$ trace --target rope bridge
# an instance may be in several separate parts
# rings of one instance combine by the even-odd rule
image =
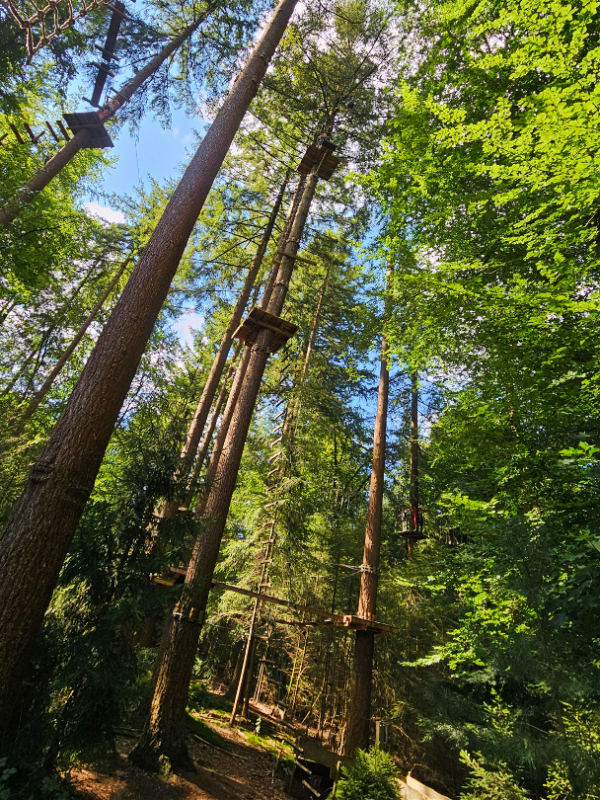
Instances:
[[[71,0],[50,0],[43,6],[37,6],[33,0],[5,0],[9,10],[20,28],[25,32],[25,44],[29,63],[34,55],[56,36],[72,27],[75,22],[97,8],[108,5],[110,0],[81,0],[76,8]]]

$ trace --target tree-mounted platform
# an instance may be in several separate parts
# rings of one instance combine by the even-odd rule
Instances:
[[[324,626],[337,626],[352,630],[367,630],[379,634],[399,633],[399,629],[387,624],[354,615],[346,615],[333,613],[327,610],[295,603],[240,587],[228,584],[212,579],[211,586],[255,598],[265,602],[281,606],[297,612],[309,614],[320,618],[320,624]]]
[[[251,310],[249,314],[236,331],[234,336],[247,344],[255,342],[262,329],[267,329],[275,333],[271,345],[271,352],[276,353],[298,330],[297,326],[290,322],[269,313],[264,309],[257,306]]]
[[[353,615],[336,614],[324,609],[291,602],[255,591],[217,581],[213,578],[211,582],[211,586],[258,599],[265,602],[281,606],[291,610],[316,616],[320,620],[302,621],[278,620],[281,624],[343,627],[349,630],[367,630],[379,634],[390,634],[399,632],[398,628],[387,624]],[[163,577],[156,575],[152,576],[151,582],[158,585],[171,586],[183,582],[186,574],[186,569],[182,567],[170,568],[171,576]]]
[[[113,142],[97,112],[91,112],[69,113],[64,115],[64,119],[74,135],[83,129],[87,129],[91,131],[91,136],[85,148],[101,148],[114,147]]]
[[[416,531],[402,531],[401,534],[404,537],[413,541],[418,541],[426,539],[427,537],[425,533]]]
[[[320,162],[321,164],[318,172],[318,176],[323,179],[328,180],[332,175],[339,163],[339,159],[332,154],[333,146],[326,140],[321,146],[310,145],[305,153],[297,170],[301,174],[306,174],[310,173],[314,166]]]
[[[277,605],[293,611],[309,614],[320,619],[303,621],[287,620],[277,620],[280,624],[303,625],[317,627],[343,627],[350,630],[370,631],[377,634],[399,634],[399,628],[381,622],[349,614],[337,614],[324,609],[291,602],[255,591],[217,581],[213,578],[210,586],[258,599],[264,602]],[[171,577],[152,576],[151,582],[159,585],[172,586],[178,583],[183,583],[186,573],[186,569],[182,567],[171,567]]]

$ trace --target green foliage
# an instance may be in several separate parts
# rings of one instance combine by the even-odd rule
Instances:
[[[186,725],[189,731],[196,735],[206,742],[220,749],[228,750],[228,741],[218,733],[209,725],[202,720],[188,713],[186,717]]]
[[[468,790],[460,795],[460,800],[528,800],[529,796],[518,784],[515,779],[507,770],[506,765],[501,762],[495,765],[490,765],[479,755],[472,757],[464,751],[461,755],[461,760],[469,767],[470,773],[468,784]]]
[[[399,792],[392,779],[398,775],[398,771],[392,757],[387,753],[374,747],[367,751],[357,750],[352,767],[343,769],[342,777],[338,783],[337,793],[341,800],[398,800]]]
[[[0,800],[12,800],[13,796],[9,785],[12,777],[16,772],[16,769],[7,767],[7,759],[0,759]]]
[[[188,695],[188,708],[189,708],[195,711],[201,711],[206,707],[208,698],[208,691],[204,683],[197,681],[191,683]]]

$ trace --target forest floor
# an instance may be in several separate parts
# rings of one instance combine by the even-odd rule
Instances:
[[[290,800],[284,789],[285,762],[291,759],[292,749],[279,738],[257,734],[250,730],[228,727],[228,712],[213,709],[208,711],[191,715],[188,720],[189,726],[188,747],[197,769],[195,773],[182,772],[166,778],[148,773],[133,766],[125,759],[135,742],[133,737],[120,737],[117,742],[118,760],[111,769],[89,766],[72,771],[71,776],[78,800]]]

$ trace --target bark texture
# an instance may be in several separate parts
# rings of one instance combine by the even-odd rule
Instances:
[[[368,619],[376,619],[377,595],[380,557],[382,514],[384,490],[388,401],[389,397],[389,371],[387,365],[388,346],[384,335],[382,342],[380,374],[377,411],[374,432],[374,443],[364,550],[361,571],[361,582],[357,614]],[[357,630],[353,666],[352,687],[349,700],[344,749],[346,755],[352,756],[357,748],[363,749],[368,746],[374,648],[374,632]]]
[[[129,757],[134,763],[145,768],[159,768],[161,758],[166,757],[173,763],[188,761],[182,740],[184,714],[193,665],[219,550],[250,424],[266,364],[271,351],[272,331],[263,328],[253,344],[246,346],[239,371],[241,378],[236,377],[227,406],[231,409],[231,420],[223,437],[220,433],[211,458],[215,471],[211,478],[211,487],[204,506],[201,522],[202,529],[196,541],[188,567],[177,612],[181,616],[169,621],[164,634],[155,673],[155,689],[150,712],[139,741]],[[292,255],[297,254],[318,180],[318,165],[308,178],[285,248]],[[281,314],[296,260],[285,256],[281,260],[266,310],[277,316]],[[239,397],[233,398],[235,386],[239,383]],[[225,426],[226,410],[221,428]],[[218,445],[223,438],[222,450]]]
[[[200,211],[241,121],[260,84],[270,60],[286,28],[297,0],[281,0],[262,36],[179,183],[99,339],[47,445],[33,469],[0,544],[0,724],[6,731],[16,687],[22,678],[30,642],[39,629],[65,557],[93,486],[115,423]]]
[[[371,712],[372,679],[375,635],[372,631],[356,631],[355,645],[353,659],[352,680],[346,731],[344,742],[344,752],[346,756],[352,757],[357,749],[368,749]]]
[[[240,341],[231,360],[230,366],[216,401],[208,424],[199,447],[193,471],[190,478],[189,487],[189,491],[187,502],[183,505],[187,508],[191,497],[197,485],[212,439],[219,418],[224,405],[228,399],[229,395],[229,380],[236,374],[236,369],[235,365],[242,349],[242,344]]]

